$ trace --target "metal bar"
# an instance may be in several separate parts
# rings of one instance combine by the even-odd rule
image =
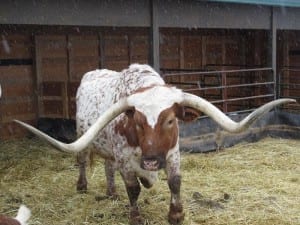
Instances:
[[[300,72],[300,69],[296,69],[296,68],[289,69],[285,68],[286,69],[282,69],[282,71],[287,71],[296,72]]]
[[[282,83],[281,86],[292,86],[296,87],[299,86],[300,88],[300,84],[298,84],[292,83],[294,84],[288,83]]]
[[[291,96],[290,96],[283,95],[279,97],[282,97],[287,98],[285,97],[296,99],[300,99],[300,97],[298,96]]]
[[[221,104],[224,112],[226,113],[228,112],[227,105],[230,101],[231,102],[245,101],[253,99],[272,98],[276,98],[276,93],[272,91],[269,91],[268,94],[261,94],[263,95],[252,93],[255,94],[251,96],[228,98],[225,92],[231,88],[241,88],[256,87],[271,86],[269,85],[275,86],[276,82],[274,78],[269,78],[270,74],[273,70],[269,67],[265,68],[261,68],[239,69],[228,70],[216,71],[198,71],[184,72],[165,74],[164,77],[180,76],[182,77],[190,75],[199,76],[198,81],[184,82],[173,82],[173,84],[190,85],[196,85],[195,83],[200,81],[203,77],[212,76],[216,78],[220,78],[223,83],[219,85],[214,83],[213,86],[201,88],[198,84],[197,88],[192,86],[183,88],[187,92],[197,91],[218,90],[222,90],[222,94],[216,98],[220,100],[211,100],[210,102],[214,104]],[[266,79],[272,81],[252,83],[247,83],[227,85],[228,74],[236,73],[240,76],[246,76],[249,74],[246,72],[260,72],[260,76],[267,76]],[[269,73],[261,73],[266,70]],[[247,110],[243,112],[251,111],[252,110]],[[237,113],[237,111],[233,111],[235,112],[230,113]],[[211,97],[205,96],[209,99]],[[230,75],[231,77],[234,75]]]
[[[185,89],[185,91],[192,91],[201,90],[199,91],[206,90],[212,90],[216,89],[231,88],[242,87],[257,86],[268,85],[272,85],[274,84],[273,80],[272,82],[255,83],[242,84],[236,85],[219,86],[212,87],[206,88],[189,89]]]
[[[244,69],[229,70],[215,71],[208,71],[194,72],[176,73],[165,74],[162,76],[167,76],[190,75],[199,75],[214,74],[231,73],[245,72],[262,71],[272,71],[272,68],[268,67],[269,68],[262,68]]]
[[[198,82],[193,82],[195,83],[191,82],[168,82],[168,84],[172,84],[177,85],[175,84],[186,85],[193,85],[198,86]]]
[[[235,98],[225,100],[221,100],[211,101],[210,102],[214,104],[219,103],[227,102],[231,102],[243,100],[255,99],[259,98],[274,97],[274,94],[268,94],[266,95],[250,96],[249,97]]]
[[[231,116],[229,115],[234,115],[242,113],[249,113],[255,110],[256,109],[258,108],[250,108],[252,109],[240,110],[232,112],[225,112],[223,113],[227,115]],[[204,115],[199,117],[198,119],[208,118],[210,116],[208,116],[204,114]]]

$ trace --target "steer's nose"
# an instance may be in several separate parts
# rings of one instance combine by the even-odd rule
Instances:
[[[156,171],[164,167],[165,164],[163,159],[160,157],[142,157],[141,164],[142,169],[143,169],[151,171]]]

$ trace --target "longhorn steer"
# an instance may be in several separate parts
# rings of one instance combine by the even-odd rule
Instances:
[[[114,179],[114,170],[119,170],[124,181],[130,202],[130,224],[142,224],[142,219],[138,211],[137,200],[141,189],[138,179],[146,188],[150,188],[156,180],[158,170],[164,168],[166,173],[171,196],[170,207],[168,219],[171,224],[180,224],[184,217],[180,194],[181,179],[180,174],[180,156],[178,140],[178,119],[185,121],[198,116],[200,111],[204,112],[225,129],[231,132],[238,132],[246,128],[256,119],[276,106],[285,103],[295,102],[291,99],[284,99],[272,101],[256,110],[239,123],[234,122],[209,102],[199,97],[183,92],[177,88],[165,85],[163,79],[148,65],[134,64],[120,73],[104,69],[92,71],[85,74],[77,91],[77,110],[76,117],[78,140],[69,144],[62,143],[50,137],[36,129],[22,122],[17,122],[37,135],[45,139],[58,149],[67,152],[78,153],[78,160],[80,167],[80,172],[77,189],[86,191],[87,185],[85,173],[86,159],[89,151],[83,151],[91,142],[97,151],[105,160],[105,168],[107,183],[107,194],[112,196],[116,195]]]

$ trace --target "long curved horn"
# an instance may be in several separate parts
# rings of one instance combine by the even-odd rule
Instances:
[[[254,111],[241,121],[240,122],[236,122],[232,120],[211,103],[204,99],[195,95],[187,93],[183,93],[183,100],[181,103],[182,105],[191,107],[201,111],[210,117],[221,126],[221,127],[230,132],[239,132],[245,129],[250,126],[253,122],[273,108],[282,104],[291,103],[295,103],[297,100],[286,98],[280,99],[272,101],[260,107]]]
[[[99,132],[102,129],[112,120],[123,112],[127,110],[129,107],[127,101],[127,99],[122,99],[113,105],[99,117],[95,123],[78,139],[76,141],[69,144],[66,144],[62,142],[56,140],[48,135],[33,127],[32,126],[18,120],[14,120],[14,121],[33,133],[39,137],[47,141],[53,146],[57,149],[65,152],[76,153],[80,152],[84,149],[92,142]]]

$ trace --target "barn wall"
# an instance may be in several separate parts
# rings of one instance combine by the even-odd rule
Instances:
[[[76,91],[82,77],[86,72],[100,68],[105,68],[119,71],[125,68],[130,64],[135,62],[148,63],[148,39],[147,30],[141,29],[135,29],[134,32],[127,30],[105,30],[97,32],[93,34],[79,34],[68,35],[64,34],[54,35],[36,35],[37,67],[38,84],[40,96],[39,101],[39,117],[64,118],[75,118],[76,107],[75,106],[75,99]]]
[[[76,110],[75,101],[76,92],[83,74],[89,71],[100,68],[106,68],[119,71],[127,67],[129,64],[137,62],[142,63],[148,63],[149,51],[148,30],[143,28],[133,28],[119,29],[103,28],[93,29],[64,27],[12,26],[0,26],[1,36],[2,41],[0,45],[0,83],[2,87],[2,95],[0,107],[1,124],[0,131],[0,138],[8,138],[14,136],[22,136],[26,133],[12,122],[13,119],[18,119],[36,125],[37,119],[42,117],[74,119]]]

